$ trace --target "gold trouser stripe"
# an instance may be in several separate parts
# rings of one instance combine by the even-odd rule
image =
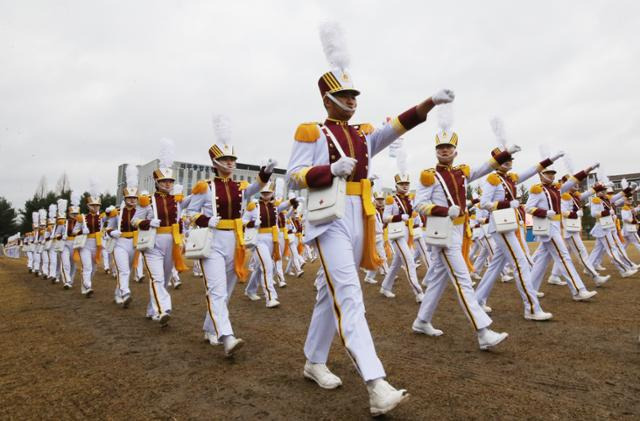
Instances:
[[[488,249],[491,257],[493,257],[494,253],[493,249],[492,248],[489,239],[490,238],[484,237],[485,241],[487,244]]]
[[[446,255],[443,248],[441,251],[442,255],[449,269],[451,276],[454,280],[456,287],[457,292],[460,299],[463,303],[464,307],[473,326],[477,332],[478,328],[474,318],[466,301],[462,292],[462,290],[457,277],[456,276],[452,266]]]
[[[144,265],[147,271],[148,272],[150,285],[152,289],[154,298],[160,314],[162,313],[162,311],[160,303],[155,286],[154,285],[154,280],[146,259],[146,256],[144,252],[142,252],[143,260]]]
[[[400,245],[399,240],[394,240],[395,243],[401,255],[405,265],[405,269],[409,283],[414,291],[414,293],[419,293],[422,292],[417,290],[414,284],[414,280],[411,279],[407,258],[405,256],[402,250]]]
[[[607,236],[606,235],[604,236],[608,249],[608,253],[610,256],[614,261],[616,263],[621,267],[619,268],[625,269],[625,265],[621,262],[613,252],[613,251],[609,242],[609,240]]]
[[[428,255],[426,250],[425,250],[423,245],[421,241],[418,240],[418,243],[421,250],[423,254],[422,254],[425,266],[425,267],[428,271],[430,265],[429,264],[428,259]]]
[[[534,315],[534,308],[531,297],[530,297],[524,282],[520,267],[516,256],[505,234],[501,233],[503,239],[515,264],[521,286],[526,296],[530,306],[530,313]]]
[[[265,264],[258,247],[255,247],[255,250],[259,259],[262,269],[263,278],[265,290],[266,290],[267,298],[269,300],[271,300],[271,294],[268,286],[267,275]]]
[[[563,257],[558,247],[553,238],[550,239],[550,240],[554,246],[559,257],[576,291],[580,291],[579,290],[571,273],[568,266]]]
[[[575,248],[575,250],[579,257],[584,268],[588,270],[594,277],[598,274],[584,261],[582,254],[572,234],[570,238]]]
[[[616,240],[614,238],[614,243],[619,252],[622,257],[630,266],[634,266],[634,263],[630,261],[630,260],[626,255],[626,254],[620,247],[620,246]],[[618,233],[614,234],[617,235],[617,234]]]
[[[324,255],[321,249],[318,238],[315,239],[321,264],[324,272],[327,285],[332,297],[334,310],[338,323],[338,332],[342,343],[345,348],[348,355],[359,373],[362,374],[362,372],[359,367],[356,360],[349,349],[348,345],[346,343],[346,339],[343,332],[342,325],[342,313],[338,303],[337,298],[335,294],[335,288],[331,279],[325,260]]]
[[[212,321],[213,326],[216,334],[216,338],[219,337],[219,333],[212,308],[211,307],[211,302],[208,293],[208,283],[207,278],[201,258],[198,261],[200,265],[203,276],[203,281],[205,289],[205,295],[207,303],[207,307],[209,315]]]

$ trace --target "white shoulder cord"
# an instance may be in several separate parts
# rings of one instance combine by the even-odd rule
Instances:
[[[332,132],[324,126],[320,126],[325,136],[329,138],[336,148],[340,157],[342,157],[346,156],[340,144],[337,140]]]
[[[450,193],[447,187],[445,182],[440,174],[436,171],[433,172],[441,185],[447,197],[451,204],[451,206],[457,206]]]

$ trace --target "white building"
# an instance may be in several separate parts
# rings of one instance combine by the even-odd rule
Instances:
[[[200,180],[214,177],[213,166],[207,165],[175,161],[173,165],[174,174],[177,184],[181,184],[184,188],[185,195],[189,195],[194,185]],[[138,166],[138,186],[139,190],[146,190],[152,193],[155,191],[155,185],[153,177],[153,171],[159,167],[159,161],[156,159],[144,164]],[[246,181],[250,183],[254,182],[258,175],[260,168],[258,165],[246,164],[238,162],[232,178],[238,181]],[[122,164],[118,166],[117,186],[117,203],[122,202],[122,190],[126,183],[125,175],[127,164]],[[285,182],[286,170],[275,167],[271,180],[281,179],[284,186],[284,197],[288,196],[288,189]],[[300,191],[296,191],[296,195],[300,195]]]

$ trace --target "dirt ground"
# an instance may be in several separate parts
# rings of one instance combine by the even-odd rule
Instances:
[[[174,312],[169,328],[144,319],[148,285],[132,283],[134,302],[126,311],[113,303],[114,280],[101,272],[95,277],[95,298],[81,297],[78,280],[70,292],[27,273],[25,261],[2,258],[0,262],[0,419],[365,419],[369,417],[367,392],[336,337],[328,366],[344,380],[342,388],[325,392],[301,376],[304,359],[302,348],[315,297],[313,280],[318,263],[307,265],[304,277],[289,280],[289,286],[279,291],[282,307],[268,310],[262,302],[250,302],[243,294],[243,285],[235,289],[230,308],[235,333],[248,343],[233,359],[225,359],[221,348],[203,343],[201,328],[205,310],[203,282],[189,273],[183,274],[183,287],[173,292]],[[508,331],[511,338],[492,352],[479,352],[474,335],[457,302],[453,288],[446,290],[433,324],[446,333],[438,339],[415,334],[409,329],[418,309],[403,275],[396,284],[397,299],[382,298],[376,285],[363,284],[369,322],[379,354],[392,384],[410,390],[411,399],[386,417],[390,419],[637,419],[640,415],[640,311],[640,275],[623,280],[611,269],[612,277],[591,303],[573,303],[567,287],[544,285],[546,297],[541,300],[544,310],[554,312],[554,320],[542,323],[525,321],[515,285],[498,283],[490,301],[495,330]],[[634,251],[631,257],[640,262],[640,255]]]

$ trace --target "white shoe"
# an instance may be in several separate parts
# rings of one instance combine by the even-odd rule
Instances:
[[[244,346],[245,342],[241,339],[231,336],[227,336],[223,338],[225,356],[230,357]]]
[[[341,379],[332,373],[325,364],[320,363],[316,364],[312,363],[307,360],[303,370],[303,376],[316,382],[322,389],[334,389],[342,385]]]
[[[504,332],[500,333],[495,332],[488,328],[483,328],[478,333],[478,338],[479,346],[481,350],[486,350],[492,348],[496,346],[508,338],[508,333]]]
[[[213,346],[220,345],[220,343],[218,340],[216,335],[205,331],[204,334],[204,341],[209,343],[209,344]]]
[[[598,265],[593,267],[598,271],[604,271],[607,269],[601,265]]]
[[[367,283],[372,284],[376,284],[377,282],[376,280],[367,276],[367,277],[364,278],[364,282]]]
[[[482,277],[478,274],[474,272],[473,271],[470,275],[472,279],[476,280],[478,281],[482,279]]]
[[[280,304],[280,302],[275,299],[272,299],[267,301],[266,306],[268,308],[275,308],[279,306]]]
[[[395,294],[390,291],[387,290],[383,288],[380,289],[380,294],[388,298],[395,298]]]
[[[409,395],[406,390],[402,389],[399,390],[390,385],[387,381],[381,378],[382,379],[377,379],[367,384],[367,389],[369,393],[370,411],[372,416],[376,417],[387,413],[393,409],[408,398]]]
[[[508,275],[503,275],[501,278],[501,282],[506,283],[513,281],[514,278],[512,276]]]
[[[122,300],[122,307],[124,308],[128,308],[132,300],[132,299],[130,294],[126,294]]]
[[[596,295],[597,293],[596,291],[592,291],[582,290],[577,294],[573,296],[573,300],[576,301],[584,301],[589,299]]]
[[[115,296],[117,297],[114,297],[114,300],[116,304],[121,305],[123,303],[123,299],[119,296]]]
[[[179,289],[181,287],[182,283],[180,280],[178,280],[174,282],[173,287],[175,289]]]
[[[548,278],[547,283],[553,285],[557,285],[566,286],[567,284],[567,283],[557,276],[552,275]]]
[[[285,288],[287,285],[285,281],[280,281],[278,285],[281,288]]]
[[[299,278],[304,274],[304,270],[301,270],[295,274],[296,279],[297,278]]]
[[[415,297],[417,303],[422,303],[422,302],[424,298],[424,293],[420,292],[422,293],[417,294]]]
[[[481,306],[484,312],[489,314],[490,313],[492,312],[492,308],[488,306],[485,304],[481,304]]]
[[[598,275],[593,278],[597,288],[603,285],[610,279],[610,275],[602,276],[603,275]]]
[[[94,291],[90,288],[88,289],[83,289],[85,290],[81,293],[87,298],[91,298],[91,295],[92,297]]]
[[[630,277],[637,273],[637,270],[635,269],[629,269],[622,273],[621,272],[621,276],[624,278]]]
[[[64,289],[67,290],[71,288],[71,285],[67,283],[66,282],[63,286]]]
[[[425,322],[418,319],[415,319],[412,325],[412,329],[414,332],[426,334],[426,335],[436,337],[443,335],[443,331],[435,328],[429,322]]]
[[[541,298],[545,296],[546,295],[542,292],[538,291],[536,291],[536,294],[537,298]]]
[[[526,320],[539,321],[544,321],[549,320],[553,317],[552,313],[542,311],[534,312],[532,315],[530,312],[526,311],[525,310],[524,317]]]
[[[250,300],[255,301],[257,301],[261,299],[259,295],[255,294],[252,294],[245,292],[245,296],[247,296]]]

